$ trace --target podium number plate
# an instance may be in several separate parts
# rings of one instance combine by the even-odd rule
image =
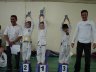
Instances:
[[[62,65],[62,72],[67,72],[68,66],[69,65]]]
[[[40,72],[46,72],[46,65],[40,65]]]
[[[28,72],[29,68],[29,64],[23,64],[23,72]]]

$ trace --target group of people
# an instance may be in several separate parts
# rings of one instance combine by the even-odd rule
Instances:
[[[4,67],[2,67],[0,64],[1,68],[5,68],[6,68],[7,65],[7,71],[8,72],[12,72],[12,52],[11,47],[12,49],[14,45],[20,45],[21,50],[19,53],[18,51],[16,55],[15,53],[16,67],[17,72],[19,72],[19,67],[20,57],[20,53],[21,51],[22,59],[23,63],[29,63],[31,54],[32,49],[31,51],[32,45],[32,40],[31,38],[34,26],[32,20],[30,16],[27,16],[25,20],[24,26],[23,28],[18,24],[17,23],[17,16],[15,15],[11,15],[10,19],[11,23],[11,25],[7,26],[3,34],[4,36],[5,41],[6,39],[6,51],[4,52],[6,52],[5,56],[7,53],[6,59],[6,63]],[[44,18],[45,18],[43,14],[39,16],[38,32],[38,36],[37,49],[36,48],[37,52],[37,63],[40,64],[45,64],[45,56],[46,48],[45,50],[46,44],[46,23]],[[0,37],[0,49],[2,49],[2,55],[3,53],[3,48],[1,42],[2,44],[2,40]]]
[[[90,72],[90,64],[91,58],[90,60],[91,54],[91,45],[93,44],[92,48],[93,47],[94,49],[96,46],[96,33],[95,35],[96,31],[95,24],[93,21],[88,20],[88,11],[86,10],[82,10],[81,13],[82,20],[77,24],[76,31],[73,37],[72,43],[70,44],[70,37],[71,27],[70,23],[68,24],[63,23],[61,26],[62,39],[61,42],[59,56],[59,63],[62,64],[69,64],[70,56],[70,45],[73,48],[74,46],[75,41],[77,41],[77,47],[76,54],[77,52],[76,58],[76,62],[74,68],[75,68],[74,72],[80,72],[81,63],[81,59],[83,50],[84,50],[85,56],[85,71],[83,72]],[[11,25],[6,27],[5,31],[4,32],[4,38],[6,41],[6,54],[3,52],[4,50],[1,44],[1,37],[0,40],[0,68],[6,67],[7,65],[7,72],[12,72],[12,62],[11,57],[12,59],[11,47],[14,45],[20,45],[20,43],[22,43],[21,47],[22,59],[24,63],[26,63],[30,61],[31,51],[32,40],[31,37],[34,26],[31,19],[29,20],[26,19],[25,22],[24,26],[22,29],[21,26],[16,23],[17,21],[17,16],[15,15],[11,15],[10,19],[11,23]],[[46,35],[47,25],[45,20],[45,16],[44,15],[40,15],[39,17],[38,32],[38,36],[37,49],[36,47],[37,53],[37,63],[40,64],[45,64],[45,60],[46,46]],[[15,55],[16,63],[16,68],[18,72],[19,70],[19,64],[20,56],[20,52],[19,52]],[[2,60],[3,61],[5,60],[5,64],[4,61],[2,64]],[[7,53],[7,57],[6,55]]]

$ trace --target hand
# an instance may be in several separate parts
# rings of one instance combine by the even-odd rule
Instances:
[[[9,46],[12,46],[11,41],[8,41]]]
[[[73,48],[74,47],[74,43],[71,43],[71,47]]]
[[[8,42],[10,47],[12,47],[12,46],[14,43],[14,41],[10,42],[12,41],[10,41]]]
[[[96,43],[93,43],[93,49],[95,49],[96,47]]]

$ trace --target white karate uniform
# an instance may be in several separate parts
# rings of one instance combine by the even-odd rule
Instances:
[[[46,23],[44,21],[45,29],[43,30],[38,29],[38,37],[37,50],[37,60],[38,64],[41,63],[45,63],[45,59],[46,47],[45,49],[46,45]]]
[[[69,64],[70,56],[70,39],[69,41],[70,37],[70,31],[71,33],[70,29],[71,31],[71,26],[69,26],[69,35],[65,35],[67,34],[63,31],[62,32],[62,37],[60,49],[59,56],[59,63],[64,63]]]
[[[6,67],[7,65],[7,56],[3,51],[2,54],[0,56],[0,67]]]
[[[28,60],[30,60],[31,52],[32,43],[31,38],[33,28],[24,28],[23,31],[23,35],[22,48],[22,57],[23,61]],[[26,37],[26,38],[25,39],[25,37]],[[31,40],[28,40],[29,39]]]

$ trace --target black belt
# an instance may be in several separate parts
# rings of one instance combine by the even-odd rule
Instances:
[[[47,46],[45,45],[36,45],[39,46]]]

